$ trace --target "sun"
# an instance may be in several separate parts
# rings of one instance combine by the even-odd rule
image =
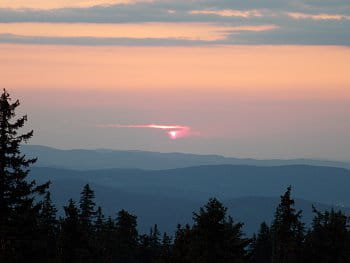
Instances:
[[[176,139],[177,137],[178,132],[173,130],[174,131],[169,131],[168,134],[169,135],[171,139]]]

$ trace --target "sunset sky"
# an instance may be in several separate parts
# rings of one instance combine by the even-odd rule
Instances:
[[[0,0],[0,85],[22,101],[21,113],[29,114],[28,126],[36,131],[32,143],[64,148],[98,148],[146,150],[168,152],[186,152],[266,159],[271,158],[314,158],[350,161],[350,0],[266,0],[239,1],[235,0],[134,0]],[[168,129],[148,128],[141,125],[184,126],[187,135],[177,139],[167,137]]]

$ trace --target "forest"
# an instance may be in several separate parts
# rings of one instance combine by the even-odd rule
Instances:
[[[193,213],[193,224],[177,225],[172,233],[161,233],[156,223],[152,226],[147,234],[137,232],[137,216],[125,210],[117,211],[115,216],[104,216],[103,207],[96,207],[94,190],[87,183],[82,189],[79,200],[69,200],[63,208],[64,214],[58,213],[59,209],[52,201],[50,191],[50,181],[42,185],[28,179],[31,165],[35,163],[37,159],[28,159],[20,150],[21,144],[27,143],[33,135],[33,131],[22,134],[19,131],[27,121],[27,115],[16,119],[15,110],[20,104],[18,100],[13,103],[8,92],[4,89],[0,100],[0,262],[72,262],[170,263],[222,263],[226,262],[239,263],[343,263],[350,262],[350,239],[349,218],[341,211],[320,211],[313,207],[314,219],[310,226],[302,223],[302,211],[297,211],[292,196],[292,186],[289,186],[281,197],[272,222],[263,222],[255,235],[251,236],[245,235],[242,229],[244,222],[236,222],[219,200],[213,198]]]

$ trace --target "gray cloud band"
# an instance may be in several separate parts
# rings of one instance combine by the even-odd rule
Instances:
[[[259,32],[232,32],[225,40],[209,41],[163,38],[153,39],[108,38],[78,37],[19,36],[11,32],[0,35],[0,43],[28,43],[94,45],[206,45],[229,44],[301,44],[324,45],[350,45],[350,2],[346,0],[323,1],[319,0],[310,1],[302,0],[287,1],[273,0],[261,1],[256,0],[246,1],[230,0],[208,1],[167,1],[163,0],[146,3],[139,3],[127,5],[98,6],[87,8],[68,8],[49,10],[30,10],[0,9],[0,23],[27,22],[74,23],[142,23],[147,22],[170,23],[214,23],[229,26],[243,26],[272,24],[278,26],[278,30]]]

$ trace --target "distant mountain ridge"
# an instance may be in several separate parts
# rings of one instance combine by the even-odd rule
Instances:
[[[214,165],[210,166],[203,166],[162,170],[118,169],[92,170],[82,171],[62,169],[33,167],[30,175],[39,180],[76,180],[93,183],[118,190],[139,194],[153,194],[161,196],[176,197],[202,201],[210,197],[217,197],[221,199],[229,199],[250,196],[258,196],[275,197],[284,192],[288,185],[292,185],[295,196],[302,199],[315,201],[332,205],[350,206],[349,186],[350,182],[350,171],[342,168],[300,165],[267,167],[224,165]]]
[[[29,176],[39,182],[52,181],[51,190],[55,201],[61,208],[71,197],[77,200],[84,184],[89,183],[95,191],[97,204],[102,206],[107,215],[115,216],[115,212],[121,209],[126,209],[139,217],[139,229],[144,232],[148,231],[152,224],[157,223],[163,231],[172,232],[178,223],[192,223],[192,212],[196,211],[211,197],[218,197],[228,208],[230,213],[236,221],[241,221],[245,223],[245,231],[249,234],[255,232],[262,221],[270,222],[281,195],[289,184],[293,185],[293,195],[296,199],[297,210],[302,208],[305,222],[310,223],[312,219],[312,204],[321,210],[334,208],[341,209],[350,215],[350,197],[348,193],[348,187],[350,183],[350,171],[339,168],[304,166],[262,167],[222,165],[224,166],[203,166],[168,170],[154,171],[119,169],[84,171],[69,170],[52,168],[33,168]]]
[[[202,155],[182,153],[165,153],[141,151],[102,150],[85,150],[81,149],[65,150],[61,150],[45,146],[33,145],[24,145],[21,150],[29,156],[39,158],[36,166],[47,167],[53,167],[80,170],[108,169],[117,168],[157,170],[181,168],[204,165],[221,165],[225,164],[238,165],[269,166],[296,165],[303,165],[324,166],[337,167],[350,169],[350,163],[344,162],[304,159],[278,160],[266,160],[244,159],[220,156],[221,155]]]
[[[94,150],[60,150],[44,146],[26,145],[21,149],[27,156],[39,158],[37,165],[31,168],[30,178],[40,182],[52,181],[51,190],[55,201],[61,208],[72,196],[76,201],[84,184],[89,183],[96,192],[96,202],[103,207],[107,215],[114,216],[116,211],[125,208],[139,217],[139,229],[146,233],[153,223],[158,223],[163,231],[172,232],[178,223],[191,223],[192,212],[196,211],[211,197],[216,197],[224,203],[235,220],[245,222],[245,232],[250,234],[256,231],[262,221],[270,222],[280,196],[290,184],[293,188],[293,196],[296,200],[297,208],[304,210],[304,222],[310,223],[313,215],[311,207],[314,203],[319,210],[335,208],[340,209],[350,215],[350,198],[349,194],[350,176],[349,164],[340,162],[309,160],[261,160],[228,158],[216,155],[201,155],[177,153],[163,153],[136,151]]]

